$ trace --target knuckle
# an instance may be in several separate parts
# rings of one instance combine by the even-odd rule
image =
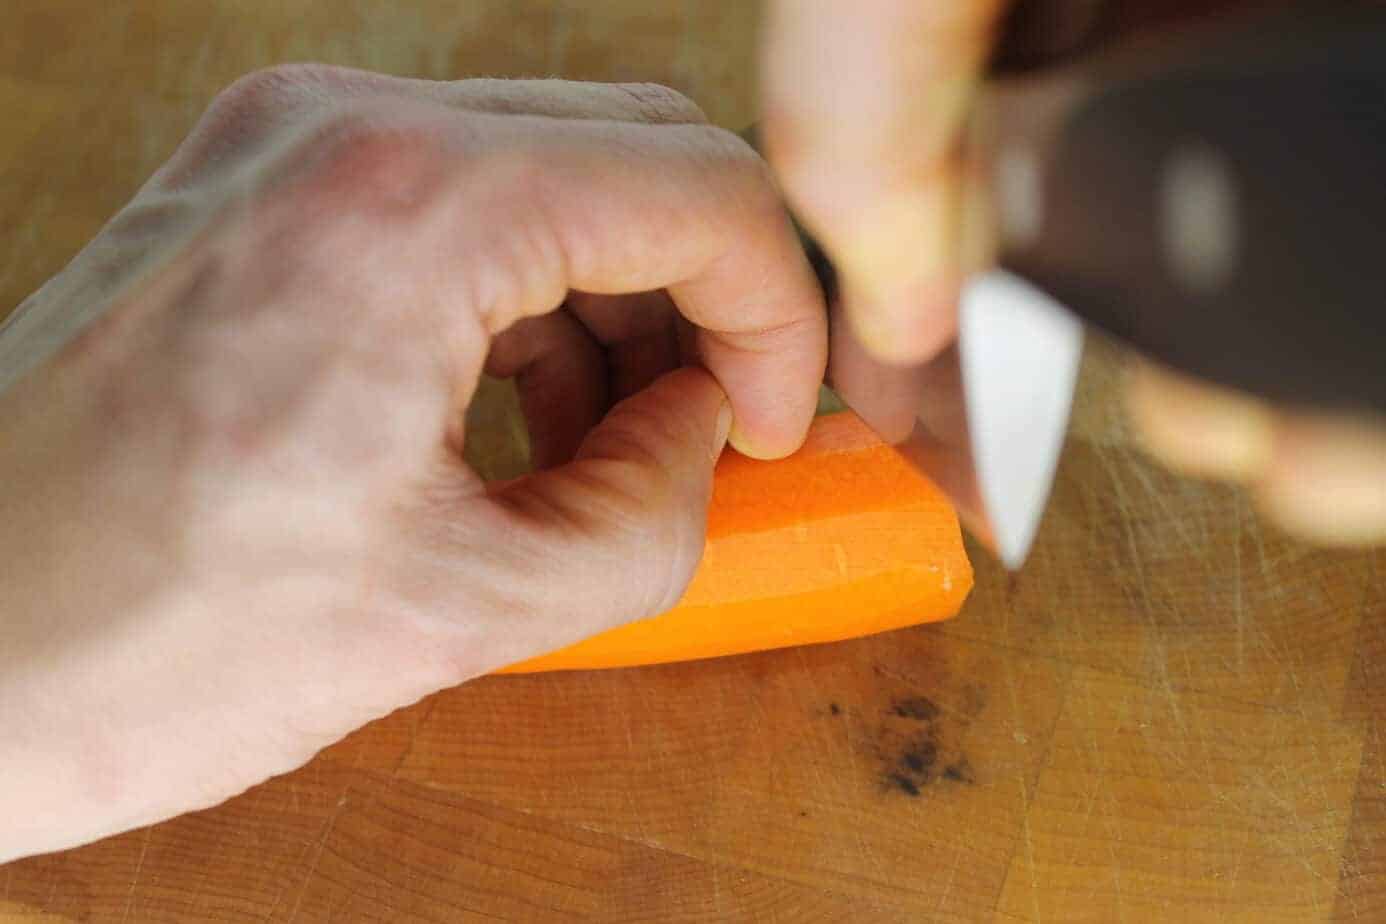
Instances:
[[[262,120],[279,116],[287,110],[296,110],[303,105],[308,87],[322,84],[329,69],[322,65],[308,64],[280,64],[253,71],[239,78],[217,95],[208,111],[209,128],[222,131],[240,129]]]
[[[519,153],[499,170],[485,170],[486,182],[477,182],[477,188],[488,187],[468,200],[472,215],[492,230],[476,239],[469,261],[465,300],[492,335],[505,331],[540,305],[549,310],[563,301],[575,266],[591,265],[593,235],[583,233],[587,218],[580,216],[569,222],[559,222],[547,211],[542,190],[548,181],[527,164],[527,155]]]
[[[706,123],[706,116],[697,104],[681,92],[660,84],[649,82],[615,84],[615,88],[627,95],[634,104],[637,116],[643,121],[651,123]]]
[[[275,66],[254,71],[241,77],[216,96],[185,143],[160,173],[159,184],[176,190],[215,171],[226,171],[261,149],[265,141],[308,110],[322,107],[333,95],[324,88],[340,84],[334,69],[323,65],[294,64]]]
[[[783,205],[774,176],[768,164],[745,139],[725,129],[710,125],[690,126],[690,147],[693,156],[706,168],[705,174],[731,197],[731,203],[748,209],[757,214],[772,213],[778,215],[783,212]]]
[[[124,248],[142,248],[156,243],[171,231],[191,223],[198,216],[195,204],[192,200],[174,195],[140,195],[117,214],[107,231],[111,241],[117,245],[118,253],[123,256],[128,253]],[[99,264],[107,273],[113,268],[107,263]],[[117,265],[127,262],[120,259]],[[97,256],[107,256],[108,251]]]
[[[424,204],[430,179],[440,177],[446,161],[449,139],[436,121],[398,116],[359,104],[335,107],[319,116],[307,129],[304,140],[285,151],[269,170],[274,181],[289,172],[302,181],[302,192],[314,200],[311,205],[380,212],[404,212]],[[304,214],[318,214],[313,208]]]
[[[638,606],[645,616],[664,611],[675,604],[688,584],[703,552],[706,498],[696,495],[682,467],[673,464],[670,458],[693,439],[676,415],[648,414],[618,407],[603,424],[596,449],[604,457],[585,461],[591,495],[596,499],[586,514],[594,518],[589,524],[593,534],[607,537],[617,569],[627,569],[639,579]]]
[[[702,551],[702,524],[692,511],[675,502],[677,492],[671,480],[638,463],[605,461],[594,467],[594,474],[601,486],[591,510],[590,533],[605,551],[600,556],[610,562],[608,573],[629,575],[631,614],[642,618],[662,612],[676,604],[691,578]]]
[[[620,402],[609,412],[600,429],[593,431],[594,449],[599,456],[626,459],[639,463],[653,477],[668,480],[671,462],[679,457],[684,448],[696,442],[695,426],[685,415],[669,412],[667,408],[653,408],[645,395],[638,394]]]
[[[439,139],[422,126],[396,123],[381,119],[378,113],[358,107],[342,107],[325,116],[315,128],[314,139],[321,152],[334,162],[357,168],[361,173],[360,179],[369,183],[384,180],[404,161],[437,145]]]
[[[767,176],[764,161],[751,145],[742,138],[729,130],[709,124],[693,125],[689,130],[706,157],[723,165],[728,166],[740,172],[753,174],[757,176]]]
[[[663,464],[663,457],[644,440],[630,431],[609,428],[611,432],[602,433],[599,442],[603,457],[586,460],[580,471],[589,481],[587,487],[597,502],[584,515],[591,515],[592,532],[616,536],[643,535],[651,531],[652,525],[663,519],[663,512],[673,507],[674,489],[673,479]]]
[[[471,77],[434,85],[439,98],[451,107],[480,112],[504,115],[521,114],[530,114],[533,100],[543,95],[535,90],[537,85],[562,82],[545,80],[524,80],[486,77]]]

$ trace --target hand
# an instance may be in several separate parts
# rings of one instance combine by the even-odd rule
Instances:
[[[994,247],[985,230],[991,227],[959,156],[962,127],[1008,5],[1004,0],[883,0],[863,6],[826,0],[770,0],[762,78],[764,147],[800,220],[822,245],[837,269],[842,311],[864,349],[891,364],[915,363],[935,355],[955,339],[957,296],[962,278],[985,264]],[[1328,417],[1272,408],[1241,395],[1193,383],[1141,364],[1133,378],[1129,401],[1142,443],[1168,464],[1188,473],[1252,484],[1266,511],[1283,526],[1314,540],[1339,543],[1386,541],[1386,424],[1379,419]],[[843,357],[834,332],[834,358]],[[908,383],[908,370],[893,375]]]
[[[485,81],[438,84],[304,65],[251,75],[223,94],[172,159],[71,265],[25,304],[0,341],[0,534],[5,593],[0,603],[0,859],[57,849],[212,804],[300,763],[353,728],[438,689],[673,605],[697,564],[713,463],[730,431],[768,455],[788,454],[801,442],[813,413],[827,346],[822,298],[763,165],[736,137],[705,125],[694,104],[662,87]],[[517,376],[543,472],[490,489],[462,463],[463,416],[481,371]],[[680,328],[684,349],[703,365],[680,368]]]
[[[1136,361],[1127,387],[1127,404],[1140,443],[1172,468],[1190,475],[1242,483],[1251,489],[1261,510],[1284,528],[1304,538],[1327,545],[1366,545],[1386,541],[1386,424],[1369,418],[1315,413],[1275,407],[1240,393],[1198,382],[1149,363]]]

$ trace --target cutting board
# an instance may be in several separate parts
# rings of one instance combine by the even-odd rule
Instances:
[[[304,767],[212,809],[82,848],[0,866],[0,921],[462,921],[1261,921],[1386,920],[1386,570],[1381,553],[1318,552],[1287,540],[1261,522],[1237,491],[1176,480],[1130,449],[1116,407],[1118,356],[1099,343],[1084,368],[1077,421],[1032,562],[1014,577],[976,553],[977,590],[955,621],[851,642],[649,669],[475,680],[366,726]],[[250,69],[279,61],[317,59],[424,77],[539,75],[664,82],[689,93],[717,123],[738,128],[753,120],[754,3],[533,0],[202,0],[8,0],[0,51],[0,314],[56,271],[171,150],[216,90]],[[474,413],[474,462],[496,473],[521,464],[523,431],[504,383],[488,383]]]

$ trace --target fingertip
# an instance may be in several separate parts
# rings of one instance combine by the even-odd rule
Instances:
[[[803,409],[783,410],[772,418],[750,412],[740,415],[735,414],[735,399],[733,399],[733,418],[728,437],[728,445],[741,454],[757,460],[771,461],[787,457],[797,451],[805,441],[816,410],[816,403]]]
[[[750,458],[767,461],[783,458],[797,449],[797,445],[786,449],[783,443],[770,442],[765,443],[750,434],[733,419],[728,436],[728,444],[739,453]]]
[[[957,334],[957,303],[960,284],[955,278],[937,277],[916,277],[893,288],[886,288],[872,281],[843,280],[843,309],[855,337],[868,353],[879,360],[895,365],[907,365],[930,360],[955,339]]]
[[[826,318],[820,315],[812,324],[796,324],[773,330],[736,335],[703,330],[698,333],[698,355],[730,399],[732,415],[727,441],[737,451],[754,459],[773,460],[789,455],[802,445],[817,407],[818,392],[823,381],[827,360]]]
[[[1286,414],[1277,419],[1273,461],[1256,487],[1259,505],[1265,514],[1291,533],[1318,544],[1343,546],[1368,545],[1386,541],[1386,426],[1357,419]]]
[[[870,354],[893,363],[921,362],[937,354],[956,335],[956,310],[963,272],[959,179],[951,165],[940,165],[926,180],[884,184],[877,182],[848,196],[843,188],[820,200],[818,228],[837,270],[843,309],[855,334]],[[977,244],[968,244],[968,250],[980,250]]]
[[[1298,486],[1278,483],[1257,490],[1257,504],[1262,514],[1293,536],[1316,545],[1346,547],[1375,545],[1386,542],[1386,509],[1378,505],[1364,505],[1351,491],[1336,498],[1320,490],[1308,490]]]
[[[1129,371],[1125,399],[1139,445],[1168,466],[1189,476],[1246,482],[1259,476],[1271,465],[1274,449],[1274,413],[1264,402],[1235,391],[1202,383],[1141,360]]]

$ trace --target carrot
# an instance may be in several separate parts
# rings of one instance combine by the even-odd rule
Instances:
[[[508,667],[502,673],[619,667],[726,655],[786,646],[834,641],[952,617],[972,587],[972,570],[963,548],[958,521],[949,501],[849,411],[816,419],[804,447],[792,457],[774,462],[755,461],[729,449],[717,464],[703,559],[679,605],[664,614],[613,629],[558,651]]]

